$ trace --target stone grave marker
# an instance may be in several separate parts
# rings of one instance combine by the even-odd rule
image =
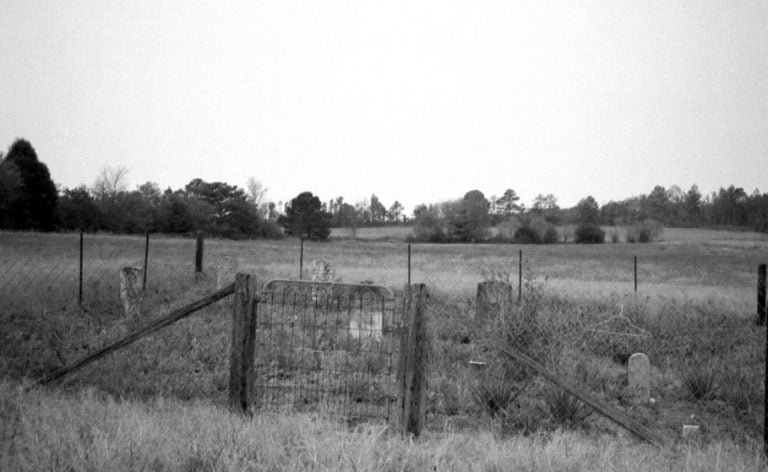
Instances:
[[[479,322],[484,322],[496,319],[504,316],[513,302],[512,285],[507,283],[498,281],[487,281],[478,284],[476,299],[476,310],[475,319]]]
[[[124,308],[126,317],[130,318],[139,317],[141,310],[141,305],[143,298],[142,279],[143,269],[138,267],[125,267],[120,270],[120,295]]]
[[[650,398],[650,362],[648,356],[643,353],[636,353],[629,357],[627,366],[628,378],[628,388],[635,394],[638,399],[647,400]]]

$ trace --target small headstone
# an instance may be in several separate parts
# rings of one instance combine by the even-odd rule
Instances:
[[[142,281],[143,269],[136,267],[125,267],[120,270],[120,295],[124,308],[126,317],[131,318],[138,317],[140,314],[143,296]]]
[[[483,322],[503,317],[508,310],[512,303],[513,297],[513,289],[511,285],[507,283],[498,281],[488,281],[478,284],[476,299],[476,312],[475,319],[480,322]]]
[[[216,269],[216,279],[217,289],[221,289],[226,285],[234,282],[238,266],[236,258],[231,256],[224,256],[218,261]]]
[[[646,400],[650,399],[650,362],[648,356],[643,353],[636,353],[629,357],[627,366],[628,378],[628,387],[639,399]]]
[[[699,435],[700,429],[698,425],[689,425],[685,424],[682,428],[682,436],[687,439],[694,438]]]

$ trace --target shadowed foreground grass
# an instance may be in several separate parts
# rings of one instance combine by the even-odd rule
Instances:
[[[344,426],[315,416],[260,415],[247,419],[203,403],[186,403],[158,398],[145,403],[115,400],[94,391],[65,395],[44,390],[23,394],[17,385],[3,381],[0,388],[0,471],[60,470],[65,471],[106,470],[188,471],[313,471],[317,470],[354,471],[412,471],[430,470],[493,471],[509,470],[542,471],[656,471],[665,470],[706,471],[764,471],[765,463],[759,450],[722,441],[702,446],[689,444],[662,451],[629,438],[611,436],[587,437],[582,434],[561,432],[531,437],[515,437],[501,440],[488,433],[430,432],[417,441],[405,440],[380,425],[361,426],[351,431]]]

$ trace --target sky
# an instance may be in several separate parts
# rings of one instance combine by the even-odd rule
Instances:
[[[0,150],[5,152],[16,138],[29,139],[57,184],[66,187],[93,184],[101,168],[125,166],[130,189],[148,181],[176,189],[196,178],[242,186],[253,176],[269,189],[266,199],[284,202],[307,190],[326,201],[341,195],[352,204],[376,194],[386,207],[398,200],[407,207],[458,198],[476,188],[489,197],[513,188],[528,206],[538,194],[553,193],[564,208],[591,194],[600,204],[650,192],[655,185],[689,187],[695,182],[704,193],[729,185],[768,192],[768,2],[757,0],[454,1],[285,0],[279,1],[55,1],[0,0]]]

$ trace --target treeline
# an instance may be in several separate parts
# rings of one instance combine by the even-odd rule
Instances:
[[[694,184],[687,192],[674,185],[668,189],[657,185],[648,194],[605,203],[602,207],[589,195],[572,208],[561,208],[553,194],[538,195],[527,208],[513,189],[506,189],[501,196],[487,198],[479,190],[472,190],[459,199],[435,204],[423,204],[416,207],[411,219],[405,214],[403,205],[396,200],[388,207],[375,195],[352,205],[340,196],[325,202],[305,191],[286,204],[262,201],[266,189],[256,179],[250,179],[246,189],[224,183],[194,179],[180,189],[161,189],[157,183],[147,182],[131,190],[127,189],[125,168],[104,168],[93,185],[58,189],[30,143],[18,138],[4,156],[0,152],[0,229],[49,231],[78,229],[119,233],[143,233],[147,231],[175,234],[186,234],[198,231],[225,238],[278,238],[285,234],[314,239],[327,239],[331,226],[355,229],[364,226],[413,224],[412,240],[436,242],[478,242],[482,241],[547,243],[554,242],[602,242],[600,226],[628,226],[626,240],[652,240],[662,226],[717,226],[742,227],[768,233],[768,195],[755,190],[749,195],[741,188],[730,186],[704,196]]]
[[[201,230],[213,236],[237,239],[248,238],[275,238],[283,236],[282,228],[277,223],[278,215],[274,203],[260,206],[253,193],[249,195],[244,189],[221,182],[207,182],[201,179],[194,179],[181,189],[173,190],[169,188],[163,191],[156,183],[148,182],[131,191],[127,189],[125,168],[103,169],[92,188],[84,185],[57,190],[46,165],[39,160],[34,149],[28,141],[21,139],[14,142],[5,157],[0,156],[0,229],[49,231],[64,230],[106,231],[117,233],[143,233],[148,231],[172,234],[186,234]]]
[[[703,196],[695,184],[686,193],[678,187],[674,185],[668,189],[657,185],[649,194],[628,198],[617,202],[611,201],[601,207],[601,222],[606,225],[624,225],[648,219],[653,219],[667,226],[679,227],[716,226],[744,227],[760,232],[768,232],[768,194],[760,192],[756,189],[748,195],[742,188],[732,185]]]
[[[649,194],[632,197],[619,201],[610,201],[601,207],[592,196],[587,196],[572,208],[560,208],[553,194],[537,195],[529,209],[522,203],[514,190],[508,188],[501,197],[491,196],[488,200],[479,190],[472,190],[459,199],[433,204],[423,204],[416,207],[414,214],[412,239],[416,241],[435,242],[506,242],[529,243],[578,242],[603,242],[605,235],[599,226],[626,226],[625,240],[631,242],[648,242],[658,238],[664,226],[683,227],[740,227],[768,233],[768,195],[757,190],[748,195],[743,189],[731,186],[703,196],[695,184],[686,193],[676,186],[667,189],[657,185]],[[617,240],[616,232],[612,232],[612,239]]]

